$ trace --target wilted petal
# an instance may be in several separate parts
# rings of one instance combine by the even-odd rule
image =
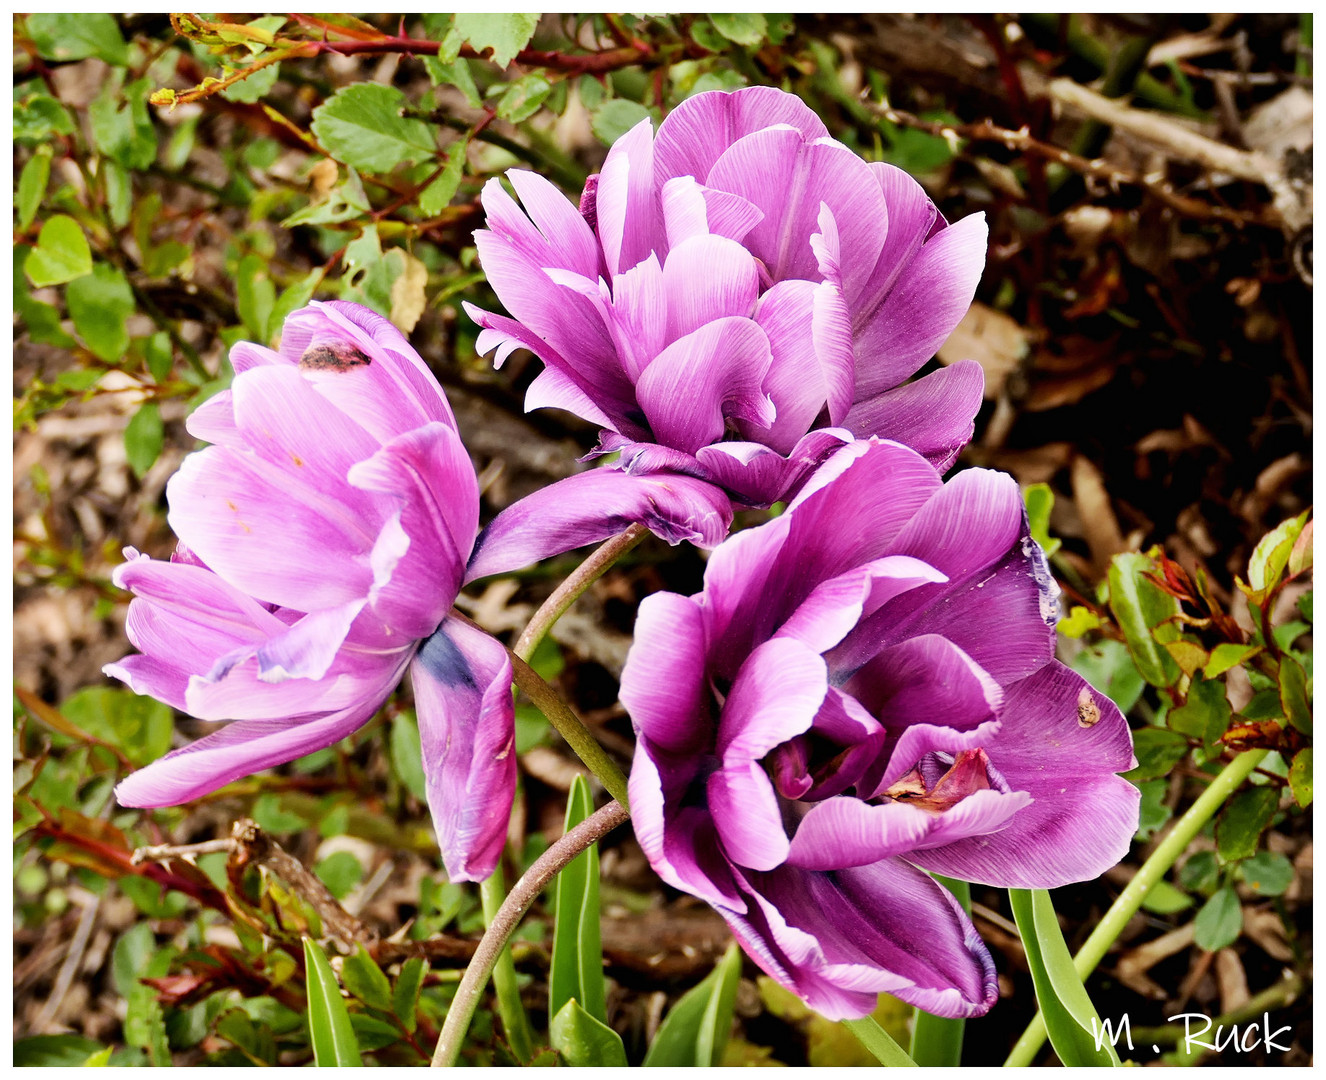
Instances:
[[[485,633],[449,617],[421,646],[412,666],[412,673],[428,798],[447,874],[450,881],[480,881],[490,876],[502,852],[515,793],[516,775],[511,663],[504,647]]]
[[[635,476],[610,468],[580,473],[539,490],[503,511],[478,537],[465,580],[523,568],[546,558],[605,539],[638,522],[671,544],[687,541],[709,548],[721,542],[731,522],[732,509],[729,498],[715,486],[687,476]]]

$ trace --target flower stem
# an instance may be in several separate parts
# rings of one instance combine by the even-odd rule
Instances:
[[[965,1025],[965,1019],[938,1017],[916,1007],[910,1048],[910,1055],[917,1065],[923,1067],[943,1066],[955,1067],[960,1065]],[[970,913],[970,883],[937,875],[936,880],[953,894],[966,912]]]
[[[605,805],[550,846],[515,884],[493,915],[451,1003],[432,1061],[433,1066],[450,1066],[456,1063],[467,1029],[489,977],[494,976],[500,957],[505,953],[508,940],[523,916],[540,893],[569,862],[616,827],[628,820],[629,815],[624,805],[615,802]]]
[[[577,599],[620,558],[640,543],[649,531],[642,524],[635,524],[603,543],[560,584],[535,613],[511,649],[521,660],[528,661],[544,636]]]
[[[513,1053],[521,1063],[529,1061],[533,1051],[531,1030],[521,1000],[511,951],[504,947],[497,954],[491,972],[499,1012],[508,1043]],[[485,924],[487,928],[484,941],[494,924],[506,899],[503,870],[500,861],[493,872],[480,886]],[[467,969],[473,969],[479,956],[477,952]]]
[[[1117,898],[1074,958],[1074,965],[1083,982],[1099,963],[1152,888],[1161,880],[1197,834],[1270,751],[1249,750],[1234,758],[1210,784],[1157,847]],[[1031,1065],[1048,1036],[1042,1014],[1038,1012],[1013,1048],[1005,1062],[1005,1067],[1025,1067]]]
[[[511,658],[515,682],[553,725],[584,763],[595,775],[613,798],[624,806],[628,806],[627,779],[582,721],[560,697],[557,692],[518,656],[512,653]]]

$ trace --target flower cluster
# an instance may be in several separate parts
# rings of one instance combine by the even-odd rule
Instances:
[[[504,646],[451,610],[461,586],[643,523],[664,539],[714,548],[699,595],[654,594],[643,601],[620,692],[639,737],[629,788],[639,843],[663,880],[716,906],[758,964],[828,1017],[864,1016],[883,990],[944,1016],[984,1013],[997,996],[991,959],[964,912],[930,872],[999,886],[1041,888],[1094,877],[1122,857],[1137,823],[1138,791],[1114,774],[1133,764],[1128,728],[1115,705],[1054,659],[1055,589],[1010,477],[977,469],[940,479],[972,432],[981,369],[968,361],[909,382],[967,309],[982,267],[986,228],[978,216],[949,226],[914,181],[892,167],[860,161],[797,99],[767,87],[693,97],[653,132],[646,121],[619,140],[576,208],[538,175],[508,173],[524,211],[495,180],[483,192],[489,227],[475,235],[485,272],[511,317],[478,311],[481,350],[528,348],[544,362],[526,405],[564,407],[601,426],[600,450],[619,460],[550,486],[508,509],[480,534],[478,482],[445,396],[421,359],[388,321],[353,303],[315,303],[288,316],[278,351],[242,342],[231,351],[234,384],[194,412],[187,429],[210,446],[188,457],[166,491],[179,548],[167,563],[130,551],[114,580],[134,593],[126,629],[138,652],[105,669],[134,689],[222,727],[127,778],[116,791],[125,806],[175,805],[334,743],[367,723],[409,669],[416,702],[428,799],[448,876],[480,881],[501,858],[516,781],[511,663]],[[770,523],[727,537],[735,508],[791,501]]]

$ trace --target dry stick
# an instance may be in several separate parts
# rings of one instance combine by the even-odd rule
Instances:
[[[601,808],[549,847],[514,885],[489,925],[458,987],[448,1011],[432,1062],[432,1066],[450,1066],[455,1064],[471,1019],[493,968],[519,922],[542,891],[567,864],[614,828],[628,820],[628,811],[620,803],[612,802]]]
[[[1120,169],[1101,159],[1089,160],[1032,137],[1027,129],[1014,130],[998,126],[987,120],[971,124],[950,124],[927,120],[887,105],[871,106],[889,122],[927,132],[954,144],[960,139],[984,142],[994,142],[1021,153],[1035,155],[1115,187],[1122,185],[1142,187],[1174,210],[1190,217],[1225,220],[1241,226],[1252,224],[1273,227],[1277,224],[1255,214],[1243,213],[1179,194],[1166,181],[1136,175]]]

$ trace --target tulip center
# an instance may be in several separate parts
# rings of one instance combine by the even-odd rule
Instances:
[[[910,771],[879,794],[883,798],[904,803],[933,814],[941,814],[977,791],[1007,789],[994,771],[984,749],[962,750],[953,758],[938,752],[929,753]]]

